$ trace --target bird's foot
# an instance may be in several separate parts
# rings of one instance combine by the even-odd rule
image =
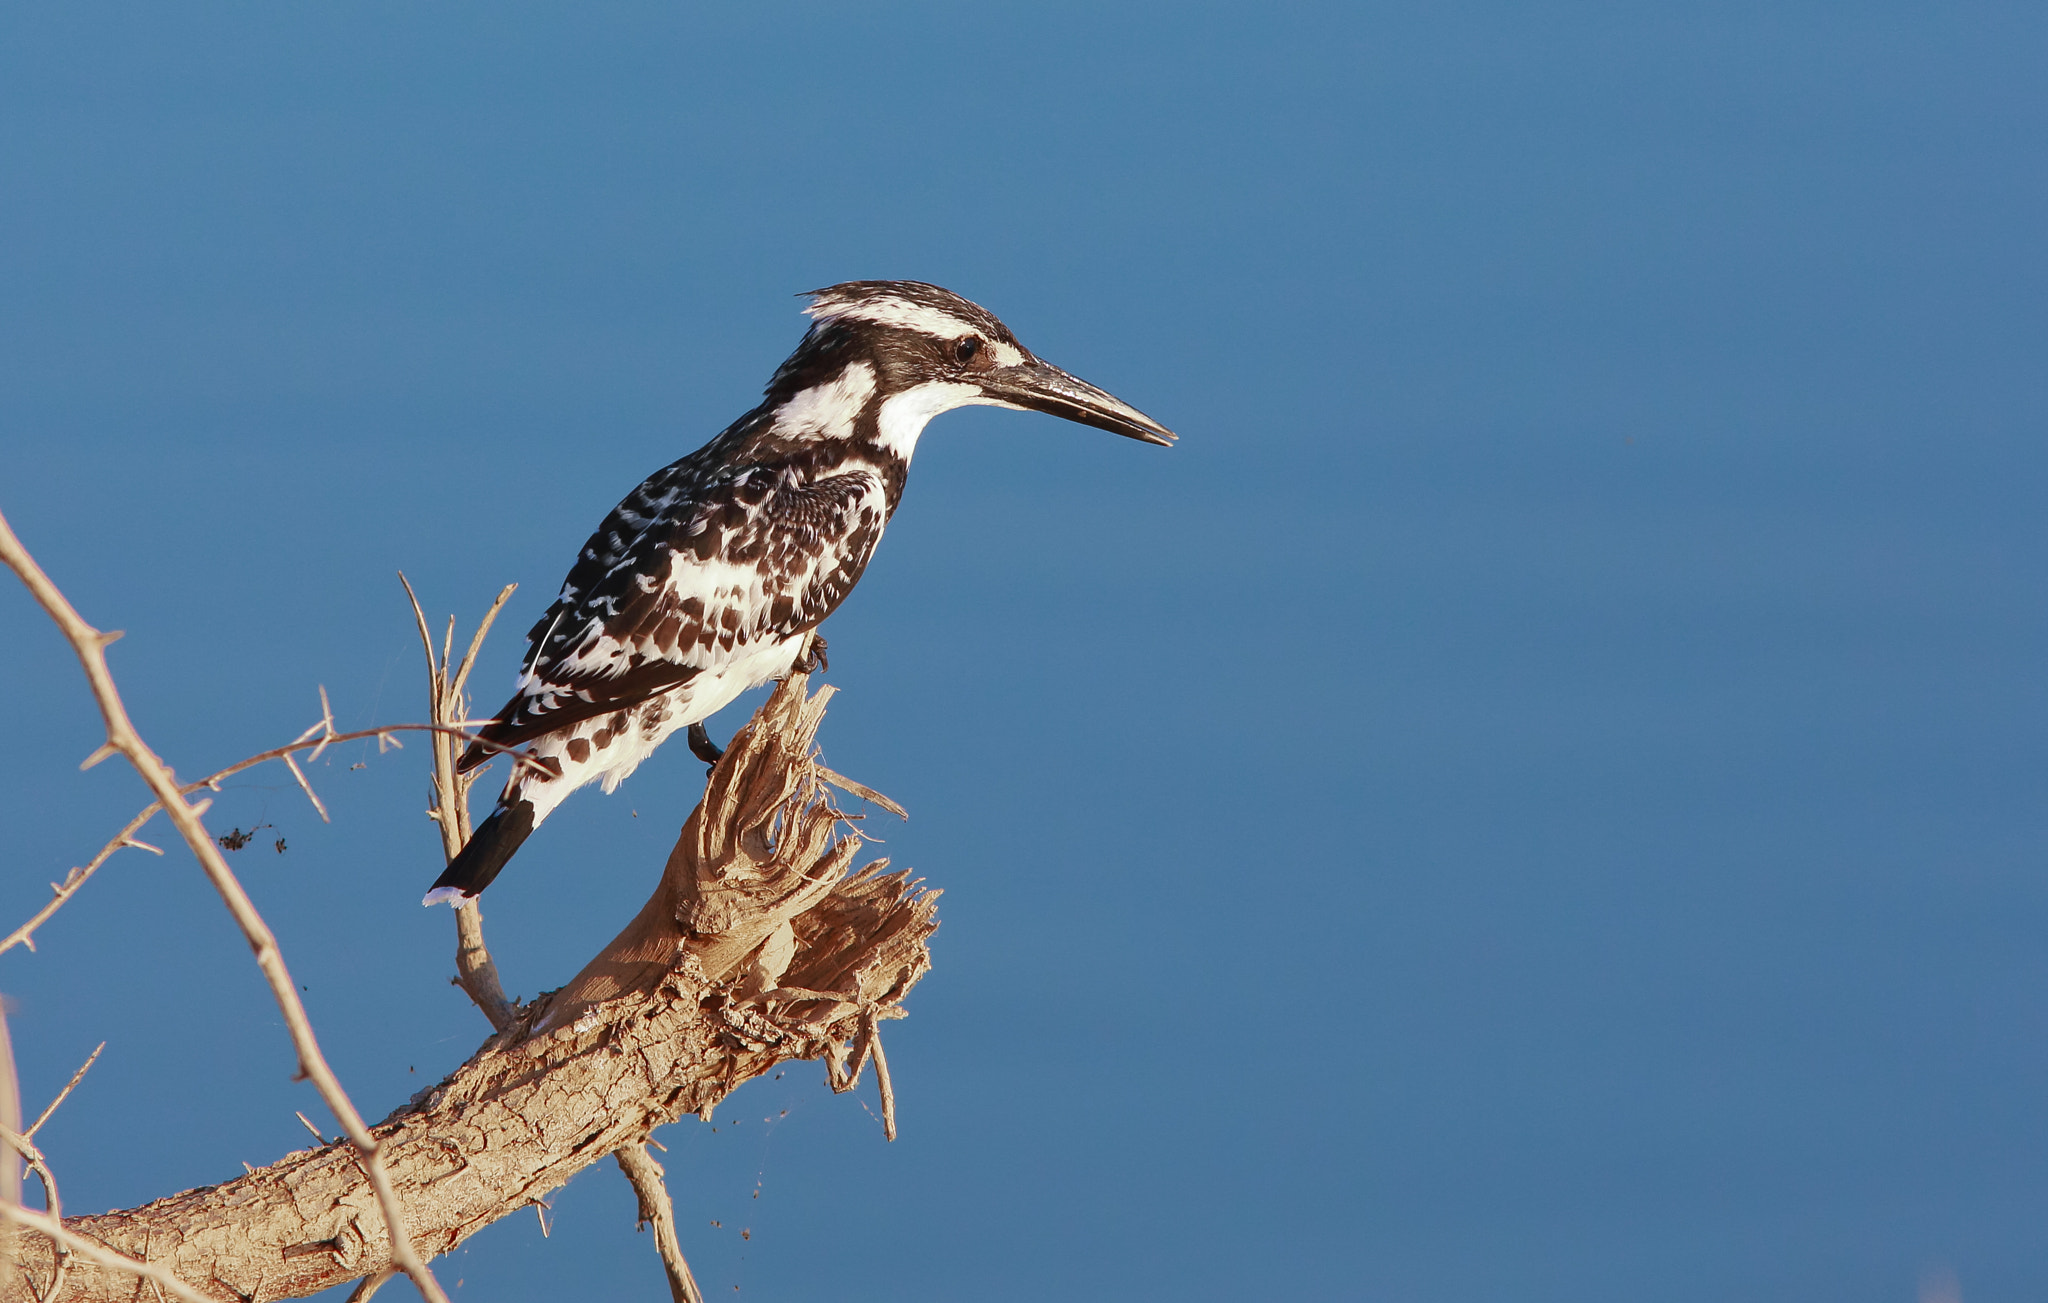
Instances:
[[[804,650],[792,664],[793,672],[808,674],[813,672],[829,670],[826,640],[820,635],[813,633]]]
[[[712,741],[702,722],[689,724],[687,736],[689,747],[693,754],[710,766],[715,766],[724,754],[723,750]]]

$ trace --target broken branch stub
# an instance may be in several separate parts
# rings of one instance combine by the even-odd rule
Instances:
[[[544,1030],[569,1025],[603,1002],[653,989],[684,953],[694,956],[709,980],[733,977],[742,960],[752,961],[737,983],[747,997],[775,988],[794,958],[794,919],[821,902],[844,877],[864,839],[848,829],[815,760],[815,736],[833,688],[805,696],[805,676],[793,676],[735,737],[710,777],[704,798],[689,818],[668,860],[660,886],[632,922],[553,999],[539,1026]],[[856,1002],[866,994],[846,993]]]
[[[834,805],[812,751],[830,690],[807,694],[807,675],[791,675],[735,739],[686,825],[648,906],[566,988],[521,1008],[518,1022],[491,1037],[469,1061],[373,1128],[416,1245],[429,1254],[445,1253],[482,1227],[542,1199],[577,1172],[690,1112],[705,1116],[738,1085],[787,1061],[843,1055],[842,1043],[874,1036],[875,1019],[901,1016],[900,1000],[928,969],[937,895],[881,862],[850,870],[863,840]],[[164,1268],[220,1300],[301,1297],[375,1272],[388,1258],[374,1197],[348,1145],[303,1150],[221,1186],[201,1187],[142,1207],[65,1221],[77,1233]],[[135,1278],[75,1261],[66,1301],[129,1300]],[[31,1233],[20,1246],[31,1272],[48,1273],[48,1242]]]

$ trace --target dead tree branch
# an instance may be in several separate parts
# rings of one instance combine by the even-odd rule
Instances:
[[[660,884],[642,911],[566,988],[523,1007],[515,1025],[490,1037],[466,1064],[376,1125],[372,1134],[418,1245],[443,1254],[489,1223],[532,1205],[601,1157],[643,1145],[652,1129],[693,1113],[705,1118],[736,1086],[791,1060],[845,1058],[845,1042],[871,1043],[879,1020],[902,1016],[901,1000],[928,968],[937,894],[879,862],[851,870],[863,840],[834,805],[813,741],[831,689],[807,694],[808,676],[791,675],[733,741],[671,853]],[[195,1189],[134,1209],[66,1220],[74,1235],[162,1265],[222,1303],[248,1294],[260,1280],[264,1300],[297,1297],[376,1274],[390,1256],[375,1197],[348,1146],[337,1143],[300,1151],[225,1185]],[[66,1303],[113,1303],[130,1298],[133,1278],[75,1264]],[[23,1246],[25,1265],[47,1277],[50,1244],[37,1238]]]
[[[219,1299],[196,1290],[173,1274],[152,1264],[128,1257],[71,1230],[63,1223],[48,1214],[27,1209],[15,1204],[0,1202],[0,1217],[10,1224],[35,1230],[68,1253],[85,1259],[108,1274],[110,1282],[120,1282],[121,1287],[105,1295],[128,1300],[136,1295],[135,1281],[123,1277],[140,1277],[172,1296],[191,1303],[220,1303]],[[24,1282],[14,1281],[8,1284],[18,1289]],[[242,1296],[237,1303],[248,1303],[248,1296]]]
[[[426,732],[467,738],[466,726],[476,722],[459,720],[444,724],[393,724],[349,732],[334,732],[329,711],[294,742],[243,759],[194,782],[182,784],[176,790],[183,796],[206,790],[220,791],[219,784],[228,777],[271,761],[284,760],[292,764],[294,776],[325,820],[325,811],[292,757],[301,750],[316,756],[328,746],[375,737],[381,746],[403,747],[394,734],[405,732]],[[133,848],[161,855],[161,848],[135,840],[135,835],[164,808],[160,802],[152,802],[137,814],[84,865],[72,869],[63,883],[52,883],[53,897],[35,915],[0,941],[0,954],[18,944],[35,949],[33,934],[119,850]],[[91,754],[81,768],[89,768],[105,757],[105,746]],[[204,813],[205,801],[193,807],[195,812]],[[501,747],[513,756],[518,763],[518,752]]]
[[[56,1111],[83,1079],[104,1050],[107,1042],[101,1041],[45,1109],[23,1134],[31,1139]]]
[[[221,855],[196,810],[181,793],[173,772],[144,742],[130,720],[108,667],[104,649],[120,635],[104,633],[86,622],[31,557],[0,514],[0,559],[12,569],[63,633],[78,658],[103,717],[107,750],[124,755],[177,827],[248,942],[284,1018],[304,1075],[310,1078],[354,1145],[354,1156],[372,1187],[388,1239],[390,1256],[431,1303],[447,1303],[446,1295],[413,1247],[398,1198],[392,1188],[379,1148],[324,1056],[274,935]]]
[[[21,1113],[18,1079],[4,1007],[0,1007],[0,1129],[11,1135],[20,1127]],[[17,1207],[20,1203],[22,1175],[18,1152],[0,1135],[0,1204]],[[0,1227],[0,1287],[12,1292],[23,1282],[16,1260],[18,1239],[13,1222]]]
[[[681,1249],[674,1221],[673,1205],[664,1183],[664,1170],[648,1151],[645,1144],[629,1144],[615,1151],[614,1158],[634,1189],[638,1200],[638,1218],[642,1229],[652,1224],[656,1247],[668,1279],[673,1303],[704,1303],[703,1297]]]
[[[435,802],[428,812],[440,829],[445,862],[451,862],[472,836],[469,793],[478,773],[457,773],[457,729],[467,722],[466,682],[487,633],[517,585],[505,585],[481,621],[458,668],[450,669],[456,620],[451,615],[438,658],[424,612],[403,572],[399,576],[410,601],[427,662],[431,723],[449,730],[434,733],[432,763]],[[517,1007],[505,996],[496,968],[484,943],[479,902],[472,897],[457,906],[456,984],[468,994],[496,1031],[505,1032],[517,1018]]]

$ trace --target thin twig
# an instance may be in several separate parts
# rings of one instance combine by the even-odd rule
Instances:
[[[892,1142],[897,1138],[897,1129],[894,1088],[875,1013],[871,1008],[866,1015],[870,1023],[870,1041],[875,1068],[885,1139]]]
[[[37,1231],[65,1251],[105,1267],[133,1274],[187,1303],[218,1303],[214,1299],[200,1292],[162,1268],[123,1255],[96,1242],[74,1234],[48,1214],[25,1208],[17,1203],[0,1201],[0,1219]]]
[[[63,1215],[60,1195],[55,1177],[45,1157],[27,1136],[4,1130],[4,1141],[19,1154],[37,1176],[44,1190],[47,1214],[61,1224]],[[42,1303],[51,1303],[58,1297],[68,1277],[71,1254],[61,1242],[55,1245],[51,1281],[46,1289],[35,1291],[32,1281],[29,1286]]]
[[[105,1048],[106,1042],[102,1041],[75,1072],[64,1087],[23,1134],[31,1139],[80,1082]]]
[[[473,636],[459,670],[451,676],[449,662],[452,652],[455,622],[451,616],[438,658],[421,605],[402,571],[399,575],[413,610],[428,665],[430,719],[437,724],[466,717],[468,704],[462,689],[485,636],[516,585],[502,589]],[[505,996],[495,965],[484,942],[479,903],[473,898],[462,901],[456,910],[457,947],[455,984],[465,991],[497,1032],[508,1030],[517,1018],[517,1007]],[[440,828],[445,860],[451,863],[472,835],[468,796],[474,776],[457,773],[458,756],[451,736],[439,732],[432,738],[434,805],[429,813]]]
[[[398,1273],[395,1268],[388,1264],[376,1272],[363,1278],[349,1295],[345,1303],[367,1303],[378,1290]]]
[[[288,757],[292,753],[310,748],[315,756],[328,745],[386,735],[396,731],[419,731],[445,733],[475,742],[465,730],[490,721],[457,720],[447,724],[396,724],[344,733],[319,733],[319,724],[290,744],[247,757],[206,777],[178,788],[181,795],[216,787],[221,780],[261,764]],[[134,835],[163,809],[160,802],[153,802],[133,817],[86,865],[72,869],[62,884],[52,884],[53,898],[30,919],[0,941],[0,954],[20,943],[34,951],[33,935],[114,853],[130,847],[161,855],[161,849],[135,839]],[[485,748],[513,755],[517,763],[526,764],[528,759],[513,748],[480,741]]]
[[[899,818],[907,821],[909,817],[906,810],[895,801],[865,785],[841,775],[820,764],[814,764],[819,776],[829,783],[859,798],[879,806]]]
[[[281,758],[324,822],[331,823],[328,811],[315,792],[306,776],[293,756],[288,753]]]
[[[111,639],[85,621],[24,548],[0,514],[0,554],[72,644],[102,715],[108,742],[120,750],[148,786],[180,832],[245,937],[282,1013],[304,1076],[309,1077],[352,1143],[377,1199],[390,1243],[391,1256],[430,1303],[448,1303],[447,1296],[415,1249],[375,1139],[326,1060],[275,937],[182,792],[170,768],[144,743],[127,713],[107,663],[104,651]]]
[[[663,1169],[642,1144],[624,1145],[614,1152],[615,1160],[633,1187],[638,1198],[638,1219],[642,1227],[653,1224],[655,1248],[664,1266],[674,1303],[703,1303],[703,1298],[680,1247],[675,1226],[672,1202],[665,1186]]]
[[[0,1127],[11,1133],[20,1126],[21,1116],[19,1085],[4,1004],[0,1004]],[[0,1201],[18,1206],[21,1197],[22,1173],[17,1161],[18,1151],[0,1139]],[[12,1225],[0,1226],[0,1285],[5,1285],[16,1269],[16,1235]]]
[[[479,625],[456,672],[450,688],[454,693],[459,694],[465,690],[467,679],[487,634],[507,601],[517,588],[517,584],[508,584],[501,591]]]

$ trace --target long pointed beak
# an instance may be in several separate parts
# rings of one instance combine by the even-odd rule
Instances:
[[[1008,406],[1038,411],[1156,445],[1170,447],[1177,437],[1173,432],[1117,398],[1049,364],[1027,356],[1027,361],[979,376],[978,381],[987,397]]]

